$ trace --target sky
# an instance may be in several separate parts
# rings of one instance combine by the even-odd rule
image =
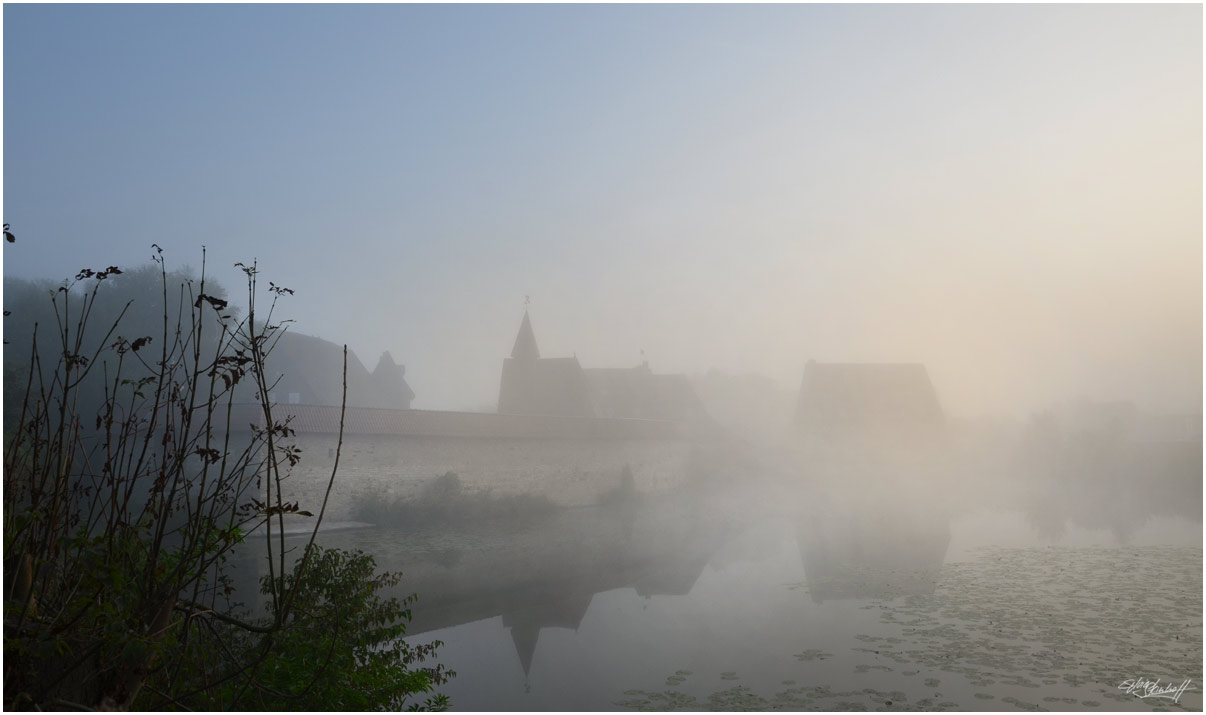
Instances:
[[[5,276],[65,278],[82,268],[147,264],[156,242],[171,264],[199,267],[204,244],[210,273],[238,295],[244,280],[232,264],[258,260],[261,277],[297,291],[281,308],[295,330],[347,344],[370,369],[385,349],[406,369],[419,409],[490,409],[527,300],[540,351],[547,357],[576,355],[585,367],[630,366],[646,359],[657,373],[762,373],[794,393],[806,362],[924,362],[947,411],[957,416],[1021,415],[1074,399],[1131,400],[1146,411],[1202,411],[1202,9],[1200,5],[604,5],[467,6],[345,5],[5,5],[3,9],[3,216],[19,239],[2,252]]]

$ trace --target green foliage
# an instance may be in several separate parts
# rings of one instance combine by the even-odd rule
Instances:
[[[364,552],[314,548],[306,565],[298,563],[280,586],[288,592],[297,584],[291,613],[259,670],[255,685],[238,698],[234,692],[223,704],[234,709],[351,710],[447,709],[447,696],[434,694],[434,689],[456,674],[440,665],[429,667],[415,665],[433,658],[440,642],[414,646],[403,640],[415,595],[402,600],[380,593],[397,585],[401,575],[375,572],[375,560]],[[409,702],[415,694],[429,694],[422,702]],[[267,594],[271,586],[265,578],[263,589]],[[282,699],[281,692],[294,695]]]
[[[409,606],[374,594],[393,577],[374,577],[370,559],[313,550],[313,538],[299,554],[290,554],[281,531],[284,514],[315,514],[316,529],[326,504],[312,511],[281,499],[281,482],[300,458],[287,423],[274,421],[265,359],[283,329],[271,319],[256,320],[256,266],[242,266],[248,277],[248,316],[239,320],[204,274],[169,289],[169,274],[158,256],[158,288],[133,280],[117,267],[81,270],[75,280],[41,295],[50,308],[29,309],[44,332],[28,340],[27,363],[5,374],[25,379],[5,384],[4,509],[4,706],[35,709],[228,708],[271,692],[276,699],[302,703],[313,689],[330,703],[400,703],[409,693],[428,693],[447,673],[409,665],[434,655],[434,645],[411,649],[390,639],[402,633]],[[258,528],[266,537],[267,619],[251,623],[237,606],[225,562],[246,534]],[[233,406],[249,397],[267,427],[239,435],[229,431]],[[330,656],[316,661],[318,643],[330,643]],[[291,692],[302,673],[312,674],[301,692]],[[443,698],[434,695],[419,705],[444,706]],[[272,302],[290,290],[271,286]],[[321,554],[321,563],[309,571],[312,554]],[[161,314],[153,321],[139,301]],[[282,575],[292,559],[298,559],[291,576]]]
[[[554,514],[557,508],[546,496],[533,494],[495,495],[491,490],[473,491],[466,490],[457,474],[449,471],[425,484],[417,496],[390,498],[379,492],[363,493],[355,499],[352,509],[356,519],[386,527],[410,529],[464,521],[521,521],[528,522]]]
[[[211,311],[185,311],[169,322],[167,273],[159,262],[160,332],[127,340],[120,331],[131,325],[131,301],[118,305],[106,299],[124,272],[116,267],[80,270],[75,279],[44,295],[40,307],[13,305],[14,320],[26,319],[25,306],[45,331],[28,338],[27,362],[8,374],[26,378],[5,386],[4,509],[5,586],[5,692],[7,705],[128,707],[135,701],[159,652],[181,636],[177,611],[183,592],[193,600],[214,597],[221,560],[237,538],[238,526],[259,518],[240,505],[244,495],[255,488],[263,468],[261,443],[239,450],[217,439],[212,423],[225,395],[204,379],[214,355],[237,350],[255,336],[248,326]],[[208,290],[203,278],[180,285],[180,298]],[[198,450],[215,453],[222,447],[221,465],[195,460]]]

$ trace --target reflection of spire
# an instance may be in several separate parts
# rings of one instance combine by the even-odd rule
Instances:
[[[523,669],[525,681],[529,674],[534,653],[540,630],[539,626],[531,624],[520,624],[511,627],[511,635]]]
[[[540,357],[538,349],[527,311],[525,310],[521,325],[510,357],[517,359],[537,359]]]
[[[536,604],[519,611],[503,614],[503,626],[510,628],[512,639],[526,678],[529,673],[540,631],[543,627],[551,627],[577,629],[586,613],[593,598],[593,593],[569,593],[552,600]]]

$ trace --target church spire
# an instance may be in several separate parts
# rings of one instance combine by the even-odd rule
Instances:
[[[534,360],[540,357],[538,349],[527,311],[525,310],[521,325],[511,354],[511,358],[527,360]]]

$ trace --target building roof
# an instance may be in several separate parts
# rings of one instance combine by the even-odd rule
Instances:
[[[944,415],[925,367],[921,364],[861,363],[818,363],[811,360],[806,366],[797,404],[796,422],[810,432],[829,435],[837,433],[868,435],[872,433],[942,426]]]
[[[511,358],[520,359],[533,360],[538,359],[540,355],[531,325],[528,313],[526,309],[511,354]]]
[[[268,384],[274,385],[275,399],[287,403],[289,393],[299,394],[301,401],[312,404],[340,405],[343,392],[343,348],[337,344],[317,337],[286,331],[279,336],[267,358]],[[349,350],[347,364],[347,377],[349,404],[354,404],[352,398],[368,381],[370,374],[353,352]]]
[[[511,356],[504,360],[497,411],[512,414],[582,416],[668,420],[684,422],[707,416],[703,406],[685,375],[653,375],[646,362],[631,368],[601,368],[583,369],[576,358],[540,358],[529,317],[525,311]]]
[[[405,366],[400,366],[395,363],[390,353],[386,351],[382,355],[372,373],[370,383],[372,390],[372,394],[367,396],[368,401],[364,406],[386,408],[397,408],[408,407],[415,396],[405,379]]]
[[[342,346],[321,338],[288,331],[281,334],[267,358],[268,383],[273,386],[273,399],[287,404],[293,394],[301,404],[339,406],[343,400],[344,364]],[[349,350],[347,357],[347,406],[398,409],[408,409],[414,394],[404,378],[405,368],[395,364],[389,353],[383,354],[373,373],[369,373],[354,351]]]

